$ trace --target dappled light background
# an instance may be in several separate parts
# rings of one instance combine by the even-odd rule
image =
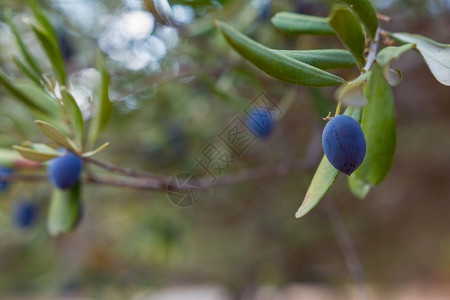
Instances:
[[[287,165],[299,165],[287,174],[202,190],[201,200],[190,208],[180,209],[172,204],[165,193],[87,184],[83,190],[83,218],[74,233],[51,239],[45,228],[50,189],[48,183],[14,182],[8,192],[0,194],[0,299],[354,299],[450,299],[450,237],[448,222],[450,214],[450,136],[450,90],[435,80],[417,52],[410,52],[392,64],[403,73],[403,82],[393,89],[397,114],[397,150],[392,171],[380,185],[372,189],[365,200],[356,199],[348,190],[346,177],[341,175],[326,197],[310,214],[298,220],[294,217],[322,154],[320,137],[327,113],[334,110],[333,88],[313,89],[286,84],[270,78],[238,56],[217,33],[213,20],[222,20],[269,47],[283,49],[311,49],[342,46],[335,37],[289,36],[277,31],[270,23],[270,17],[282,10],[327,17],[332,1],[140,0],[48,0],[40,2],[56,29],[70,76],[70,86],[86,120],[96,113],[92,103],[100,77],[94,66],[97,48],[104,52],[111,77],[110,93],[114,103],[114,114],[101,141],[112,145],[97,158],[121,166],[169,176],[199,172],[195,157],[237,117],[244,118],[245,106],[264,94],[281,106],[282,114],[269,138],[255,140],[241,156],[226,153],[233,159],[225,171],[227,176],[243,170],[263,167],[268,171]],[[450,0],[379,0],[373,1],[381,13],[392,16],[393,22],[381,24],[387,30],[422,34],[446,44],[450,43]],[[21,78],[11,58],[19,52],[4,17],[5,8],[11,9],[21,35],[35,56],[51,70],[43,52],[26,23],[31,13],[24,0],[0,0],[0,66],[12,77]],[[27,140],[45,142],[29,114],[0,88],[0,146],[7,147]],[[38,204],[37,219],[32,228],[20,229],[13,222],[14,207],[23,199]],[[342,234],[339,225],[344,225],[354,246],[362,269],[352,270],[354,254],[342,246]],[[347,79],[357,77],[358,69],[352,68],[333,72]],[[20,119],[19,126],[9,117],[8,113]]]

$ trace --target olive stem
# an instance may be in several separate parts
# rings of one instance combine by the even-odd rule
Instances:
[[[335,116],[339,115],[341,110],[342,104],[341,100],[339,100],[337,106],[335,113]]]

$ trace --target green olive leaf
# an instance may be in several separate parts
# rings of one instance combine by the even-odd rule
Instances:
[[[38,86],[42,86],[40,79],[34,74],[33,70],[32,70],[19,58],[15,55],[14,54],[12,59],[17,68],[25,74],[23,75],[25,75]]]
[[[296,218],[300,218],[309,212],[313,208],[318,204],[331,187],[339,174],[339,171],[331,165],[325,155],[324,155],[314,175],[302,204],[298,210],[295,215]],[[361,119],[361,108],[355,107],[348,107],[344,114],[350,116],[359,122]]]
[[[355,176],[367,183],[374,185],[379,184],[385,177],[388,173],[392,165],[395,153],[396,143],[396,130],[395,107],[392,92],[390,87],[384,79],[381,67],[376,63],[372,66],[369,78],[364,90],[364,94],[368,100],[368,104],[363,109],[361,124],[366,140],[367,149],[365,158],[362,164],[355,172]]]
[[[308,86],[330,86],[342,84],[344,81],[342,78],[312,66],[276,52],[254,41],[237,31],[227,24],[217,21],[216,23],[224,37],[231,46],[247,60],[270,76],[285,82]]]
[[[31,23],[32,30],[39,41],[43,49],[53,68],[55,75],[57,79],[61,85],[66,85],[66,73],[64,61],[60,50],[56,40],[49,34],[43,26],[36,24]]]
[[[329,23],[347,49],[351,52],[355,59],[359,68],[362,68],[365,64],[364,49],[365,51],[365,36],[361,25],[352,11],[345,6],[339,5],[335,5],[329,17]]]
[[[35,58],[31,55],[21,37],[16,27],[12,21],[11,11],[7,9],[6,14],[6,19],[13,35],[14,35],[15,39],[20,51],[22,54],[25,60],[30,66],[31,68],[34,72],[36,76],[40,78],[43,73],[40,67]]]
[[[287,12],[278,12],[271,20],[272,24],[277,28],[282,31],[286,33],[293,34],[304,34],[327,35],[333,35],[335,34],[333,30],[328,23],[326,18]]]
[[[67,149],[79,154],[82,150],[75,144],[63,133],[52,125],[46,122],[39,120],[35,120],[35,124],[39,126],[39,128],[47,137],[58,145],[66,148]]]
[[[33,98],[31,98],[26,94],[19,88],[18,89],[4,72],[0,70],[0,84],[11,94],[18,100],[20,101],[32,110],[45,111],[45,108],[36,103]]]
[[[99,153],[103,151],[107,148],[109,147],[110,143],[108,142],[106,142],[96,149],[88,152],[83,153],[82,156],[83,157],[90,157]]]
[[[81,192],[81,187],[82,185],[79,180],[73,187],[68,190],[61,190],[54,187],[53,192],[50,202],[49,211],[47,219],[47,230],[51,236],[56,236],[68,233],[74,229],[78,223],[82,215]]]
[[[403,33],[394,33],[390,36],[404,43],[412,43],[416,44],[416,48],[424,59],[430,70],[436,79],[443,85],[450,86],[450,44],[442,44],[430,39],[420,35],[415,34]]]
[[[367,33],[370,38],[374,38],[378,27],[378,19],[374,8],[370,0],[341,0],[345,3],[358,15],[362,22],[365,26]]]
[[[39,86],[34,83],[27,80],[15,80],[14,86],[27,96],[27,98],[41,108],[40,110],[45,112],[56,118],[61,118],[62,114],[61,106],[54,97],[50,96],[46,91]]]
[[[392,46],[387,47],[381,50],[377,55],[377,60],[378,64],[382,67],[385,79],[390,86],[396,86],[401,82],[402,78],[401,72],[399,70],[390,68],[390,64],[393,59],[397,59],[406,52],[414,48],[415,44],[409,43],[398,47]]]
[[[274,50],[277,52],[302,62],[324,70],[331,69],[347,68],[355,66],[356,62],[352,55],[349,51],[341,49],[320,49],[316,50]]]
[[[36,0],[32,0],[28,1],[28,4],[31,8],[36,19],[49,35],[50,38],[57,42],[58,39],[55,31],[49,20],[45,15],[41,9],[40,5],[39,4]]]
[[[72,95],[67,89],[66,87],[61,88],[61,93],[62,99],[66,108],[71,121],[76,138],[79,145],[82,145],[83,141],[84,123],[82,113],[75,99]]]
[[[54,158],[58,157],[60,155],[57,153],[50,153],[46,151],[35,150],[30,148],[14,145],[13,148],[15,150],[24,158],[30,160],[38,162],[45,162]]]

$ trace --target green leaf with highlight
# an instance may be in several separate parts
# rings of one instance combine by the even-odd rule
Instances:
[[[392,92],[390,87],[384,79],[381,67],[376,63],[372,66],[370,76],[364,90],[368,103],[364,108],[361,122],[361,126],[365,135],[367,148],[365,159],[359,168],[355,171],[354,175],[367,183],[374,185],[378,184],[383,180],[390,170],[394,159],[396,144],[396,130],[395,107]]]
[[[53,192],[50,202],[49,211],[47,219],[47,230],[51,236],[56,236],[69,233],[76,227],[82,215],[81,192],[82,183],[77,182],[73,187],[67,190],[61,190],[54,187]]]
[[[395,39],[399,40],[404,43],[412,43],[416,44],[416,48],[423,57],[430,70],[436,79],[443,85],[450,86],[450,44],[442,44],[430,39],[420,35],[415,34],[403,33],[394,33],[390,35]]]
[[[67,149],[79,154],[82,150],[75,144],[63,133],[55,127],[52,125],[46,122],[38,120],[37,121],[36,119],[35,124],[39,126],[39,128],[47,137],[58,145],[66,148]]]
[[[45,15],[41,9],[39,3],[35,0],[31,0],[27,2],[31,8],[36,19],[49,35],[55,42],[59,41],[56,33],[48,18]]]
[[[354,57],[359,67],[362,68],[365,64],[364,49],[365,51],[365,37],[362,26],[357,19],[353,12],[346,7],[341,5],[335,5],[330,15],[329,19],[329,23],[336,33],[342,42],[351,53]]]
[[[15,55],[13,57],[13,61],[17,68],[25,74],[23,75],[25,75],[38,86],[41,86],[41,83],[39,78],[34,74],[33,70],[28,67],[20,58]]]
[[[356,62],[352,55],[349,51],[341,49],[320,49],[316,50],[274,50],[279,53],[290,57],[294,59],[313,66],[323,70],[330,69],[348,68],[356,65]]]
[[[282,31],[286,33],[293,34],[304,34],[327,35],[333,35],[335,34],[333,30],[328,23],[326,18],[287,12],[278,12],[271,20],[272,24],[277,28]]]
[[[57,42],[46,30],[43,26],[36,24],[31,24],[32,29],[40,43],[50,62],[52,66],[55,73],[57,79],[61,85],[66,85],[66,73],[64,61],[60,50]]]
[[[221,32],[231,46],[247,60],[270,76],[282,81],[307,86],[329,86],[338,85],[345,82],[342,78],[322,70],[279,53],[260,44],[252,40],[225,23],[220,22],[216,22]]]
[[[341,0],[345,3],[358,15],[362,22],[365,26],[367,33],[370,38],[374,38],[378,27],[378,20],[375,9],[372,4],[370,0]]]
[[[61,90],[62,99],[69,115],[71,122],[76,138],[79,145],[82,145],[83,141],[84,123],[82,113],[75,99],[72,95],[64,86]]]
[[[25,60],[29,65],[34,72],[36,76],[41,77],[42,71],[40,67],[35,58],[31,55],[21,37],[16,27],[12,21],[11,11],[7,11],[6,14],[6,19],[13,35],[14,35],[17,44]]]
[[[298,218],[302,217],[318,204],[331,187],[339,174],[339,171],[331,165],[325,155],[324,155],[314,175],[302,204],[298,210],[295,215],[297,219]],[[359,122],[361,119],[361,108],[348,107],[344,114],[350,116]]]
[[[13,148],[15,150],[24,158],[30,160],[38,162],[45,162],[54,158],[58,157],[59,156],[58,152],[54,153],[46,151],[33,149],[25,147],[14,145]]]

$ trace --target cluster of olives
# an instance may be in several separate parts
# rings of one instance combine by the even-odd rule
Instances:
[[[366,141],[362,130],[358,122],[351,117],[344,115],[339,115],[332,118],[326,125],[323,131],[322,138],[322,144],[324,152],[330,163],[339,171],[348,175],[352,174],[361,164],[363,162],[366,152]]]

